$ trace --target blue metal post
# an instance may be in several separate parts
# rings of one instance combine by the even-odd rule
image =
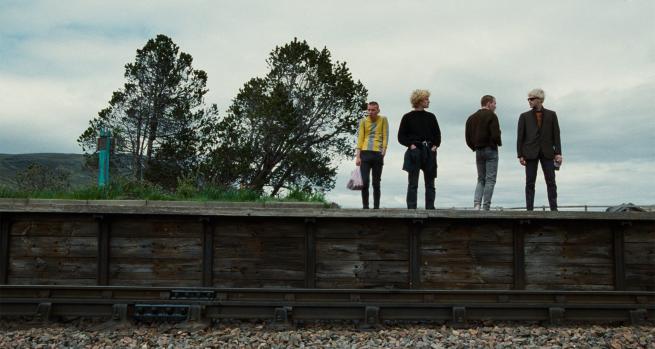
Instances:
[[[109,184],[109,169],[110,143],[110,133],[107,129],[103,127],[100,131],[100,137],[98,140],[98,151],[99,163],[98,186],[102,188]]]

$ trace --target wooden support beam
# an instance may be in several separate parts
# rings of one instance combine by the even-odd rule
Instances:
[[[305,221],[305,288],[316,288],[316,222],[315,218],[306,218]]]
[[[211,218],[201,218],[203,226],[202,247],[203,252],[202,257],[202,273],[203,277],[202,282],[202,287],[213,287],[213,271],[214,249],[215,220]]]
[[[7,214],[0,214],[0,284],[8,284],[9,264],[9,250],[10,238],[11,220]]]

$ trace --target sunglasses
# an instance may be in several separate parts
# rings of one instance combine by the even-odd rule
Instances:
[[[534,97],[530,97],[526,99],[529,101],[531,101],[539,99],[540,98]]]

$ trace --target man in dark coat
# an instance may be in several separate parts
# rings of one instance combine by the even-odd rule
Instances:
[[[555,171],[563,162],[560,135],[560,131],[557,116],[554,111],[543,108],[543,103],[546,95],[542,89],[534,89],[528,93],[528,100],[531,110],[523,113],[519,116],[517,135],[517,153],[520,164],[525,166],[526,176],[525,194],[526,198],[526,209],[531,212],[534,207],[535,183],[538,163],[540,163],[546,181],[549,204],[551,211],[557,211],[557,190],[555,178]]]
[[[408,171],[408,188],[406,200],[408,209],[417,209],[417,191],[420,171],[423,171],[425,187],[425,209],[435,209],[435,179],[437,175],[437,149],[441,143],[441,132],[435,115],[425,110],[430,106],[430,94],[428,90],[414,90],[410,98],[413,109],[402,117],[398,132],[398,142],[407,147],[402,170]]]

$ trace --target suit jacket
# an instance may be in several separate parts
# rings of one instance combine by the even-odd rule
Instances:
[[[553,159],[555,155],[561,155],[561,150],[560,131],[557,116],[554,111],[543,108],[542,127],[538,128],[535,114],[533,110],[522,113],[519,118],[517,133],[517,155],[526,159],[537,159],[541,151],[545,159]]]

